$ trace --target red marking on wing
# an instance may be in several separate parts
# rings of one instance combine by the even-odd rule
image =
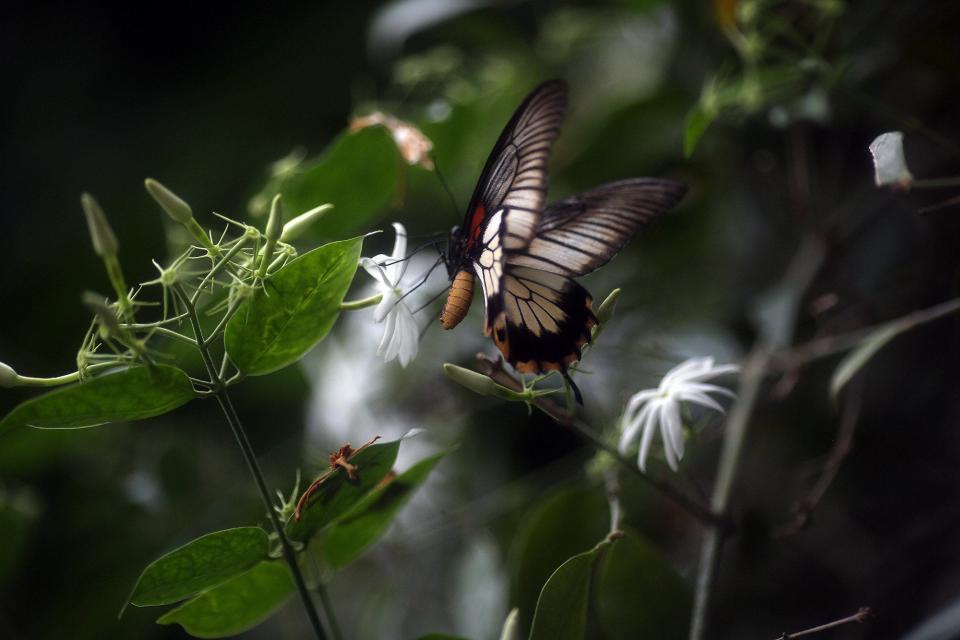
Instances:
[[[471,244],[479,237],[481,229],[481,225],[485,217],[485,209],[482,203],[478,203],[472,214],[470,221],[470,240]]]

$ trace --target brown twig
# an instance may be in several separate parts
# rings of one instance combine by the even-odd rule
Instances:
[[[727,530],[729,525],[727,520],[716,515],[707,507],[697,502],[671,485],[646,474],[628,460],[622,457],[616,447],[599,437],[591,427],[571,413],[563,406],[546,397],[536,397],[532,403],[559,424],[575,432],[593,445],[609,454],[622,466],[649,484],[655,489],[676,503],[701,522]],[[498,383],[515,391],[523,391],[523,384],[509,372],[504,369],[502,359],[492,360],[480,352],[477,356],[479,369]]]
[[[373,444],[383,436],[378,435],[357,449],[353,449],[350,443],[346,443],[335,452],[331,453],[329,457],[330,468],[315,479],[298,500],[294,514],[296,522],[301,519],[302,511],[312,494],[325,482],[340,469],[345,469],[350,480],[356,480],[358,466],[349,462],[353,457]]]
[[[812,518],[815,509],[836,477],[843,462],[853,448],[854,435],[860,414],[862,395],[859,391],[851,395],[851,399],[845,404],[838,431],[836,441],[823,465],[818,479],[807,495],[797,500],[792,507],[794,515],[793,520],[780,526],[773,532],[772,537],[776,539],[794,535],[808,526]]]
[[[821,625],[797,632],[793,633],[783,633],[775,639],[778,640],[787,640],[817,633],[844,625],[851,623],[863,623],[873,614],[869,607],[863,606],[855,614]]]

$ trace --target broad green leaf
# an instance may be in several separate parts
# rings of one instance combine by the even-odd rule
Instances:
[[[684,156],[688,158],[691,157],[700,139],[714,119],[713,115],[705,110],[700,104],[696,104],[687,115],[685,123],[684,146]]]
[[[396,514],[423,483],[436,465],[447,453],[443,452],[421,460],[406,471],[380,486],[368,495],[323,534],[320,541],[319,554],[332,568],[340,568],[350,563],[371,545],[385,531]]]
[[[878,329],[867,337],[839,363],[831,377],[830,386],[830,396],[835,402],[844,387],[877,352],[905,329],[903,323],[894,321]]]
[[[581,640],[586,634],[594,568],[612,543],[608,540],[604,540],[592,549],[574,556],[562,564],[550,577],[544,585],[537,603],[529,640]]]
[[[187,602],[157,619],[158,624],[179,623],[186,632],[195,637],[204,638],[219,638],[238,634],[255,626],[271,615],[282,605],[295,589],[288,567],[280,561],[263,561],[247,571],[203,592]]]
[[[321,156],[302,162],[271,180],[251,202],[251,214],[265,215],[272,197],[278,193],[282,194],[285,208],[292,216],[301,214],[322,203],[333,203],[336,207],[312,228],[310,232],[333,237],[345,235],[366,228],[376,215],[390,206],[400,175],[402,160],[388,132],[381,127],[372,127],[353,133],[345,132],[339,135]]]
[[[519,608],[522,629],[529,629],[540,593],[549,576],[566,560],[576,554],[590,549],[608,533],[609,509],[603,490],[583,487],[568,487],[553,493],[541,501],[527,514],[514,538],[509,555],[511,586],[510,602]]]
[[[88,427],[114,422],[138,420],[160,415],[180,406],[197,396],[187,375],[178,368],[165,365],[136,366],[99,376],[77,384],[57,389],[43,395],[26,401],[15,408],[0,422],[0,432],[8,428],[26,426],[39,428],[60,429]]]
[[[226,326],[225,345],[231,359],[241,371],[249,375],[267,374],[294,363],[327,335],[339,314],[339,307],[356,271],[360,255],[362,237],[324,245],[293,260],[266,281],[265,287],[239,309]]]
[[[598,564],[593,583],[595,610],[604,638],[611,640],[636,638],[639,629],[656,630],[655,636],[666,640],[687,638],[691,603],[688,585],[675,571],[671,565],[646,539],[636,532],[628,530],[611,547]]]
[[[342,469],[331,475],[313,494],[307,507],[303,510],[300,521],[291,518],[286,527],[286,532],[291,539],[305,542],[312,536],[333,523],[353,507],[376,487],[391,470],[396,459],[400,444],[400,440],[369,446],[350,459],[350,463],[356,467],[357,477],[352,481]]]
[[[269,543],[268,534],[259,527],[240,527],[207,534],[159,558],[146,567],[137,582],[130,596],[130,602],[136,606],[150,606],[174,603],[220,583],[249,569],[260,561],[268,559]]]

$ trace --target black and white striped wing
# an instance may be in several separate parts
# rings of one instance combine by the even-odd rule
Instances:
[[[653,178],[635,178],[607,184],[549,205],[538,223],[534,237],[526,247],[507,251],[507,263],[534,268],[569,277],[585,275],[604,265],[619,252],[633,235],[660,214],[676,205],[686,192],[686,186],[676,181]]]
[[[505,233],[502,239],[506,249],[518,249],[527,245],[533,237],[544,207],[548,181],[548,165],[553,143],[557,136],[567,105],[567,87],[562,81],[554,80],[539,85],[520,105],[502,132],[485,165],[467,210],[467,217],[463,227],[469,234],[468,255],[476,256],[481,229],[490,216],[503,211],[502,223]]]
[[[572,279],[545,271],[507,264],[501,283],[501,288],[493,297],[484,292],[492,338],[506,360],[519,371],[525,373],[537,373],[556,370],[563,372],[580,358],[582,346],[588,342],[596,319],[591,310],[592,300],[589,293]]]

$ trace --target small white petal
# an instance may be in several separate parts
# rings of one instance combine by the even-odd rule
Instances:
[[[632,415],[643,405],[653,398],[657,396],[659,392],[658,390],[648,389],[650,390],[643,390],[633,395],[628,402],[624,411],[625,420],[632,420]]]
[[[663,447],[667,462],[672,471],[678,471],[678,462],[675,455],[674,449],[670,441],[669,426],[668,428],[666,420],[661,420],[660,424],[661,438],[663,442]]]
[[[377,350],[377,355],[382,356],[386,356],[396,333],[396,314],[388,314],[384,328],[384,332],[380,343]],[[393,358],[390,357],[385,357],[385,361],[388,362]]]
[[[872,156],[875,170],[875,181],[877,186],[898,186],[909,187],[913,178],[907,166],[903,146],[903,132],[895,131],[885,133],[874,139],[868,147]]]
[[[707,383],[696,383],[687,383],[682,389],[686,391],[708,393],[718,393],[734,399],[737,395],[732,391],[726,388]]]
[[[397,222],[393,223],[396,234],[395,243],[393,249],[389,266],[387,267],[393,286],[396,286],[402,278],[405,272],[409,261],[405,260],[407,248],[407,234],[403,225]]]
[[[380,258],[386,258],[381,254],[372,259],[368,257],[361,257],[360,264],[369,275],[378,282],[380,289],[392,289],[394,285],[389,282],[389,277],[387,273],[381,265]]]
[[[684,452],[684,443],[682,423],[679,410],[679,402],[672,402],[664,407],[662,421],[667,434],[669,438],[669,442],[664,443],[665,449],[671,449],[675,452],[677,460],[682,459]]]
[[[694,382],[705,380],[720,376],[739,372],[739,366],[735,365],[723,365],[718,367],[712,367],[708,370],[701,371],[694,375],[687,378],[687,381]]]
[[[630,446],[635,439],[639,430],[641,429],[653,405],[647,403],[638,414],[632,418],[627,418],[625,413],[623,423],[626,426],[621,437],[619,448],[621,453],[624,454],[629,450]]]
[[[641,443],[638,455],[638,465],[641,471],[646,471],[645,466],[651,445],[656,425],[656,421],[660,411],[660,404],[653,404],[651,410],[647,415],[642,428],[643,432]]]
[[[679,394],[678,393],[678,398],[683,401],[689,402],[712,409],[724,415],[725,409],[716,400],[704,393],[696,391],[690,391],[686,390]]]
[[[405,367],[415,358],[418,350],[419,329],[415,320],[409,309],[402,301],[398,306],[397,310],[400,336],[401,340],[399,348],[399,360],[401,365]]]
[[[374,312],[374,321],[378,323],[382,322],[387,315],[392,311],[398,302],[399,296],[394,289],[390,288],[383,292],[381,301],[378,304]]]

